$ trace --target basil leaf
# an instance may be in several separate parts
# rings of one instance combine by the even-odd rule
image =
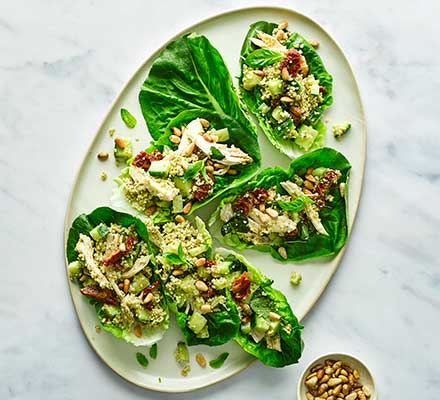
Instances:
[[[248,66],[253,67],[261,67],[273,64],[283,59],[284,57],[282,54],[276,51],[268,49],[257,49],[251,53],[246,57],[244,61]]]
[[[305,208],[306,204],[313,204],[314,202],[312,199],[306,196],[299,196],[294,200],[290,202],[278,201],[278,205],[285,211],[298,212],[302,211]]]
[[[183,263],[179,255],[172,253],[166,253],[165,252],[164,257],[169,263],[176,265],[180,265],[183,264]]]
[[[211,367],[212,368],[217,369],[221,367],[222,366],[229,355],[229,353],[225,352],[223,352],[216,358],[210,361],[209,364]]]
[[[148,360],[145,355],[139,352],[136,353],[136,358],[138,362],[142,367],[147,368],[149,363]]]
[[[190,164],[184,174],[184,178],[187,180],[193,179],[196,175],[204,169],[205,162],[204,160],[200,160],[196,162],[191,164]]]
[[[157,357],[157,343],[156,343],[152,345],[149,351],[149,354],[152,359],[156,359]]]
[[[127,110],[123,108],[122,107],[120,111],[121,117],[122,119],[128,128],[134,128],[136,125],[137,121],[135,117]]]
[[[225,155],[219,150],[215,147],[213,146],[212,145],[210,149],[211,151],[211,158],[219,160],[221,160],[225,158]]]

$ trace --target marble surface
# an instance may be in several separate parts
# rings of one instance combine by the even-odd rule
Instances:
[[[434,399],[440,395],[440,346],[437,338],[440,327],[440,272],[437,257],[440,190],[440,144],[438,133],[440,95],[438,42],[440,2],[427,1],[417,7],[410,2],[373,0],[362,4],[346,0],[336,2],[329,0],[295,2],[277,1],[272,4],[293,7],[320,22],[341,45],[352,63],[360,85],[366,111],[368,130],[368,156],[363,197],[351,240],[339,269],[324,295],[304,321],[306,347],[300,364],[276,371],[256,363],[243,373],[218,385],[189,394],[171,396],[140,389],[118,377],[99,360],[88,345],[81,331],[69,297],[63,265],[63,222],[66,204],[76,170],[101,119],[123,84],[148,54],[175,33],[205,17],[234,7],[266,4],[262,1],[228,0],[191,0],[150,2],[142,1],[34,1],[0,2],[0,168],[2,286],[0,297],[0,399],[166,399],[175,397],[181,399],[280,399],[295,398],[296,383],[304,365],[323,352],[341,351],[358,354],[373,371],[381,399]]]

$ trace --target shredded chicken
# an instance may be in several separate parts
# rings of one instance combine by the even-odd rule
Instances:
[[[288,49],[283,45],[274,37],[261,31],[257,31],[258,38],[251,38],[250,41],[254,44],[262,48],[265,48],[281,52],[281,53],[285,53]]]
[[[137,273],[142,271],[148,264],[150,260],[151,256],[147,255],[149,256],[143,256],[138,258],[135,262],[131,269],[121,275],[122,278],[130,278],[137,274]]]

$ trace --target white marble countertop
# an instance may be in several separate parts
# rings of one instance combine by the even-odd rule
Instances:
[[[256,363],[239,375],[215,386],[185,395],[163,395],[138,388],[118,377],[97,358],[82,334],[68,292],[63,265],[63,221],[66,203],[76,171],[96,128],[122,85],[149,53],[178,31],[210,15],[232,8],[266,2],[238,0],[163,0],[159,2],[109,0],[105,2],[36,0],[0,2],[0,170],[2,282],[0,293],[0,398],[5,399],[181,399],[294,399],[297,379],[306,363],[321,353],[335,351],[354,353],[364,360],[375,375],[381,399],[434,399],[440,395],[440,343],[437,337],[440,329],[440,271],[438,267],[440,179],[440,142],[438,133],[440,95],[438,46],[440,3],[430,0],[417,7],[411,2],[373,0],[367,3],[325,0],[301,2],[276,1],[277,5],[295,7],[320,22],[341,45],[352,63],[361,88],[368,122],[368,157],[363,196],[353,234],[340,268],[325,293],[304,322],[306,347],[300,364],[276,371]]]

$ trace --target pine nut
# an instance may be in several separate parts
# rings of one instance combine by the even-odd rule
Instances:
[[[347,378],[348,374],[347,371],[345,369],[341,369],[340,374],[346,376]]]
[[[287,259],[288,257],[288,255],[286,249],[283,247],[279,247],[278,250],[279,255],[284,259]]]
[[[171,129],[174,135],[180,137],[182,136],[182,131],[177,127],[172,127]]]
[[[288,23],[287,21],[283,21],[278,24],[278,29],[283,30],[287,28],[288,27]]]
[[[319,369],[321,370],[318,370],[317,375],[317,376],[320,381],[323,377],[324,375],[324,371],[323,369]]]
[[[238,173],[238,171],[234,169],[230,168],[227,173],[230,175],[237,175]]]
[[[134,329],[134,333],[136,337],[141,338],[142,336],[142,330],[140,325],[138,325],[140,324],[136,325]]]
[[[87,276],[86,275],[82,275],[80,279],[79,280],[80,282],[84,282],[87,278]]]
[[[279,30],[276,34],[276,36],[275,36],[278,41],[281,41],[285,39],[286,37],[286,35],[284,31],[283,30]]]
[[[333,394],[337,396],[339,396],[339,393],[340,395],[342,389],[342,385],[340,384],[333,389]]]
[[[107,152],[102,151],[97,154],[97,157],[100,161],[104,161],[108,159],[109,155],[109,153]]]
[[[366,397],[364,393],[362,392],[364,391],[361,391],[357,392],[359,400],[366,400]]]
[[[358,380],[360,378],[360,374],[358,370],[354,369],[353,371],[353,375],[356,380]]]
[[[214,165],[213,165],[215,169],[223,169],[226,167],[222,164],[218,163],[214,163]]]
[[[183,208],[182,212],[185,214],[188,214],[190,212],[192,205],[191,201],[190,203],[189,201]]]
[[[193,152],[195,148],[195,144],[196,143],[192,142],[185,151],[184,154],[187,156],[191,155]]]
[[[345,383],[342,387],[342,392],[345,396],[346,395],[349,393],[350,389],[348,385],[346,384]]]
[[[318,394],[321,395],[328,389],[328,385],[324,383],[325,384],[321,384],[318,389]]]
[[[178,276],[182,275],[184,272],[181,270],[174,270],[172,273],[172,275],[177,277]]]
[[[200,258],[195,261],[195,265],[198,267],[203,267],[205,265],[206,259],[202,257],[203,258]]]
[[[263,77],[265,76],[265,72],[262,70],[257,70],[253,71],[255,75],[262,77]]]
[[[318,40],[310,40],[309,43],[312,47],[317,48],[319,47],[320,43]]]
[[[343,383],[347,383],[349,381],[347,377],[343,375],[339,375],[338,378],[342,380]]]
[[[315,376],[317,376],[317,373],[315,372],[313,373],[309,373],[311,374],[307,375],[305,379],[306,381]]]
[[[314,397],[311,393],[307,392],[306,394],[307,400],[314,400]]]
[[[311,372],[316,372],[320,369],[322,369],[322,365],[320,364],[317,365],[311,369]]]
[[[208,304],[203,304],[201,307],[201,311],[203,314],[208,313],[210,313],[212,310],[211,306]]]
[[[153,300],[154,296],[151,292],[147,294],[143,301],[144,304],[148,304],[149,303]]]
[[[355,392],[353,392],[351,393],[345,397],[345,400],[355,400],[358,396],[359,395]]]
[[[291,98],[287,96],[282,96],[280,99],[280,101],[288,103],[292,103],[294,100]]]
[[[200,281],[196,281],[195,286],[199,292],[204,292],[208,291],[208,287],[203,281],[199,280]]]
[[[342,382],[341,379],[337,378],[331,378],[330,380],[329,378],[328,385],[331,387],[339,385]]]
[[[278,314],[274,312],[269,312],[268,316],[270,319],[278,321],[281,320],[281,316]]]
[[[325,370],[325,372],[327,375],[331,375],[334,371],[333,368],[329,367],[328,366]]]
[[[118,288],[121,289],[125,288],[124,287],[124,283],[122,282],[121,282],[118,284]]]
[[[201,353],[197,353],[195,357],[197,363],[203,368],[205,368],[207,363],[205,358]]]
[[[371,397],[371,391],[367,386],[363,386],[362,389],[363,393],[367,396],[365,397]]]
[[[206,172],[210,173],[214,172],[214,167],[209,165],[205,167]]]
[[[307,189],[312,190],[314,189],[314,186],[310,181],[306,180],[304,181],[304,185]]]
[[[290,75],[287,68],[285,67],[284,67],[281,72],[281,76],[284,81],[289,81],[290,79]]]
[[[203,133],[203,138],[208,142],[212,143],[213,141],[213,140],[209,133],[205,133],[204,135]]]
[[[307,180],[313,183],[316,183],[317,182],[314,176],[312,175],[307,175],[305,176],[306,180]]]
[[[124,293],[128,293],[130,284],[130,280],[129,279],[125,279],[124,282],[124,284],[123,289]]]
[[[181,140],[180,137],[177,136],[173,134],[174,135],[170,135],[169,139],[172,143],[177,144],[179,144]]]
[[[267,210],[266,208],[266,213],[272,218],[277,218],[279,214],[278,213],[275,209],[269,208]]]
[[[315,376],[311,378],[305,382],[306,386],[307,386],[311,388],[315,388],[317,384],[318,380],[316,376]]]
[[[307,167],[306,174],[307,175],[312,175],[314,170],[314,168],[313,167],[309,167],[308,169]],[[331,362],[333,360],[326,360]],[[333,367],[337,368],[336,366]]]
[[[115,143],[118,148],[123,149],[125,148],[125,144],[124,140],[120,137],[116,137],[115,139]]]
[[[155,213],[157,209],[158,208],[154,205],[153,205],[149,207],[145,210],[145,214],[148,216],[152,216],[151,215],[155,214]]]
[[[328,381],[330,378],[330,376],[326,374],[325,374],[321,380],[322,383],[328,382]]]
[[[175,218],[175,220],[177,223],[181,223],[185,221],[185,218],[183,216],[179,215],[178,214]]]
[[[261,212],[265,212],[265,205],[264,203],[260,203],[258,207]]]
[[[203,118],[199,118],[200,123],[201,123],[204,128],[208,128],[210,125],[209,121]]]

